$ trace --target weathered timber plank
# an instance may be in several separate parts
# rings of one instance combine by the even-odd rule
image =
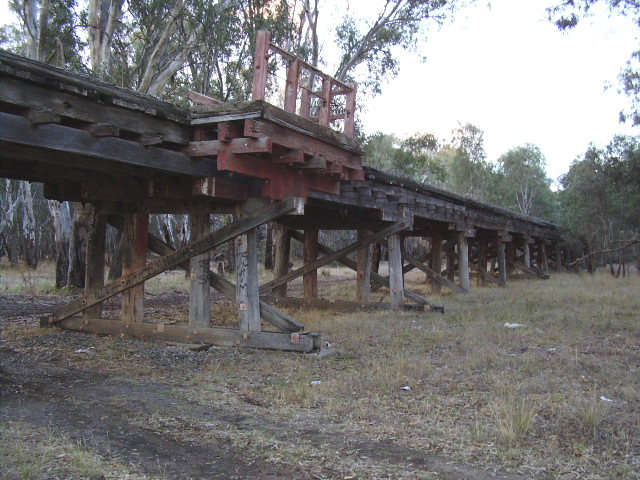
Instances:
[[[430,268],[408,253],[409,252],[404,251],[402,255],[403,259],[409,263],[422,271],[430,277],[430,278],[444,286],[445,286],[457,293],[466,293],[463,289],[457,285]]]
[[[258,138],[235,138],[230,141],[210,140],[189,142],[191,143],[182,150],[191,157],[216,156],[223,149],[236,153],[271,153],[273,144],[270,138],[266,137],[260,137]]]
[[[268,282],[260,287],[260,293],[262,294],[280,285],[281,285],[323,266],[339,259],[360,248],[367,243],[372,243],[398,232],[408,227],[407,223],[403,222],[398,222],[389,226],[382,230],[364,238],[339,250],[325,256],[317,260],[304,265],[300,268],[290,272],[281,277]]]
[[[419,304],[425,305],[430,303],[427,299],[405,288],[403,292],[405,297],[410,299]],[[381,275],[371,270],[371,280],[375,283],[384,287],[390,288],[389,278]],[[356,262],[350,259],[345,255],[343,255],[335,260],[339,262],[351,269],[357,272],[358,267]],[[318,250],[326,255],[330,255],[335,253],[334,250],[320,243],[318,245]],[[298,232],[292,231],[291,236],[302,243],[304,237]]]
[[[59,322],[59,326],[66,329],[84,332],[110,335],[114,337],[123,336],[146,339],[155,339],[187,343],[213,344],[223,346],[232,346],[292,351],[308,353],[320,349],[321,345],[320,333],[242,332],[236,329],[232,329],[216,327],[196,328],[185,325],[144,323],[129,323],[115,320],[97,319],[84,319],[80,317],[69,317]],[[47,323],[46,318],[43,324]]]
[[[202,253],[268,221],[287,214],[302,213],[303,204],[300,199],[290,198],[258,210],[251,216],[238,220],[224,227],[163,257],[149,263],[145,267],[119,279],[54,311],[50,318],[51,323],[59,321],[143,282],[171,268],[176,267],[193,257]]]
[[[310,299],[291,297],[280,298],[271,296],[262,296],[263,301],[268,302],[276,306],[287,308],[305,309],[309,308],[342,312],[391,310],[393,306],[389,303],[363,302],[344,300]],[[402,309],[406,311],[431,311],[431,305],[425,304],[403,304]]]
[[[117,171],[119,165],[140,167],[183,175],[202,177],[215,175],[215,166],[210,162],[200,162],[192,160],[185,154],[157,147],[145,147],[136,142],[110,137],[94,137],[90,132],[53,124],[48,124],[35,126],[23,117],[0,112],[0,146],[9,145],[17,145],[32,151],[44,151],[48,154],[59,153],[62,157],[67,156],[86,158],[84,169],[113,173]]]
[[[361,169],[361,162],[359,154],[346,150],[341,147],[326,143],[317,137],[313,137],[300,133],[288,130],[282,126],[259,119],[251,119],[245,121],[244,135],[248,137],[261,137],[265,136],[271,138],[274,144],[282,145],[292,149],[298,149],[302,150],[309,155],[314,155],[321,152],[325,157],[327,161],[343,165],[348,168],[359,170]]]
[[[51,92],[68,92],[89,98],[104,104],[120,105],[130,111],[144,112],[148,115],[181,123],[188,124],[188,111],[182,107],[164,102],[152,96],[117,87],[92,77],[60,69],[47,64],[2,51],[0,55],[0,76],[18,78],[22,81],[34,83],[45,86]]]
[[[208,124],[231,120],[255,118],[263,118],[295,132],[320,139],[324,142],[346,149],[359,155],[363,153],[357,140],[342,133],[323,126],[317,123],[269,104],[264,101],[257,100],[249,102],[229,102],[215,106],[196,106],[191,108],[192,124]]]

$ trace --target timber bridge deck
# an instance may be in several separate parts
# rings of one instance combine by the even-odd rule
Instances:
[[[429,276],[435,289],[445,287],[461,293],[470,290],[472,273],[481,282],[505,283],[513,274],[546,277],[551,265],[560,268],[559,233],[554,225],[364,166],[361,151],[353,136],[355,85],[343,85],[269,43],[268,34],[260,34],[254,70],[254,101],[222,104],[202,95],[189,97],[200,104],[185,108],[0,51],[0,177],[42,182],[46,198],[80,202],[91,216],[92,228],[87,253],[86,294],[47,316],[43,322],[90,332],[161,338],[188,342],[284,349],[307,352],[320,349],[320,334],[306,332],[303,325],[274,307],[284,304],[335,305],[358,307],[434,309],[427,300],[404,287],[404,274],[415,267]],[[163,271],[179,267],[190,269],[189,325],[151,323],[144,320],[144,282]],[[336,260],[356,271],[356,302],[318,300],[317,269]],[[148,232],[149,213],[189,213],[193,241],[176,251]],[[285,57],[288,65],[284,110],[264,102],[268,55],[274,51]],[[275,268],[273,280],[259,286],[255,227],[274,221]],[[123,276],[109,285],[104,282],[105,227],[108,223],[124,232]],[[211,286],[235,301],[239,318],[237,330],[210,327],[210,291]],[[210,249],[235,238],[237,271],[235,284],[210,271]],[[358,230],[358,241],[336,252],[318,242],[318,230]],[[372,245],[387,240],[389,276],[372,272]],[[428,258],[415,258],[403,247],[406,236],[426,237],[430,246]],[[101,302],[122,293],[120,320],[101,319]],[[301,241],[304,247],[304,266],[289,271],[290,239]],[[234,222],[211,233],[211,213],[234,213]],[[376,305],[370,301],[372,283],[389,288],[389,303]],[[303,276],[304,299],[287,298],[287,283]],[[305,78],[319,81],[319,88],[301,88]],[[328,127],[335,121],[343,122],[342,133]],[[161,255],[148,261],[148,250]]]

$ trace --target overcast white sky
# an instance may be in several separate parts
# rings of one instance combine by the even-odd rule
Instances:
[[[549,176],[553,179],[568,171],[571,161],[586,151],[590,142],[604,147],[615,133],[639,134],[640,130],[618,124],[618,114],[627,104],[627,99],[619,93],[617,77],[636,44],[636,33],[630,20],[609,16],[603,9],[568,33],[561,33],[546,20],[545,8],[553,4],[554,0],[490,0],[479,0],[473,5],[457,12],[455,20],[438,31],[434,28],[421,54],[428,59],[423,64],[416,55],[399,52],[402,57],[400,75],[384,86],[382,95],[367,102],[361,116],[367,133],[382,131],[403,137],[416,133],[435,133],[440,139],[450,140],[452,130],[459,123],[471,123],[483,129],[488,160],[493,161],[512,147],[531,143],[539,146],[547,159]],[[344,11],[346,0],[326,0],[327,9],[320,12],[320,25],[330,26],[341,20],[335,18],[336,10]],[[351,0],[347,3],[357,17],[360,12],[372,16],[381,0]],[[7,0],[0,0],[0,24],[7,21]],[[325,53],[329,51],[333,36],[326,36]],[[607,83],[612,87],[605,91]]]
[[[454,22],[431,34],[423,53],[428,58],[424,64],[415,56],[404,54],[399,77],[383,87],[382,95],[369,102],[362,118],[367,133],[379,131],[405,136],[418,132],[433,133],[448,141],[458,122],[474,124],[484,130],[485,147],[491,162],[513,147],[530,143],[538,145],[547,158],[549,176],[554,180],[567,171],[572,160],[586,151],[590,142],[604,147],[615,133],[639,134],[640,130],[618,124],[618,114],[627,104],[626,97],[618,93],[618,75],[636,45],[636,33],[629,19],[609,18],[606,9],[581,22],[577,29],[562,34],[546,19],[545,8],[553,4],[553,0],[492,0],[490,10],[486,0],[479,0],[476,4],[457,13]],[[350,0],[353,10],[372,11],[370,0]],[[613,86],[605,92],[606,83]]]

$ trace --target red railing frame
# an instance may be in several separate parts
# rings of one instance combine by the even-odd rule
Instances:
[[[271,33],[263,29],[257,32],[253,72],[253,89],[252,96],[253,100],[265,100],[269,60],[272,54],[278,54],[287,61],[287,71],[284,101],[284,110],[296,114],[299,106],[299,116],[316,122],[329,128],[331,122],[337,120],[344,120],[343,134],[351,137],[355,136],[355,115],[357,85],[353,83],[348,85],[328,75],[294,55],[271,43]],[[298,93],[301,69],[307,70],[312,78],[317,77],[321,79],[321,89],[318,93],[303,87],[300,94],[300,102],[298,106]],[[331,106],[337,96],[345,96],[345,108],[344,113],[331,115]],[[320,98],[319,113],[317,117],[311,115],[311,97]]]

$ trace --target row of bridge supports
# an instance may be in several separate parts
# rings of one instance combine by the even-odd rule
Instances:
[[[386,248],[389,273],[388,277],[390,304],[393,308],[400,308],[404,303],[406,292],[404,285],[404,275],[415,268],[424,272],[433,292],[438,293],[444,287],[459,293],[470,292],[473,277],[478,287],[490,283],[504,286],[508,279],[528,277],[547,278],[549,273],[549,258],[547,254],[547,245],[544,240],[523,236],[516,238],[506,232],[493,232],[479,233],[475,230],[441,233],[443,232],[422,233],[417,237],[427,241],[429,250],[419,259],[412,255],[407,248],[407,239],[416,236],[416,232],[403,231],[390,235],[382,242]],[[274,229],[275,260],[274,277],[279,278],[286,274],[290,265],[291,239],[299,240],[303,246],[303,264],[307,265],[318,260],[318,251],[328,255],[333,251],[318,242],[318,228],[305,229],[303,234],[282,224],[275,224]],[[343,256],[337,262],[356,270],[355,301],[366,305],[371,302],[371,285],[384,283],[377,278],[372,281],[372,274],[379,277],[372,253],[375,244],[367,243],[355,250],[356,262]],[[310,269],[304,274],[303,297],[309,304],[318,299],[317,270]],[[286,284],[282,284],[273,291],[274,297],[283,298],[287,296]],[[556,248],[552,257],[556,269],[560,269],[560,250]],[[358,237],[361,241],[372,234],[371,230],[358,230]]]
[[[59,323],[67,328],[103,333],[146,336],[151,335],[184,341],[205,342],[310,351],[319,348],[319,335],[312,334],[299,346],[304,326],[274,307],[281,305],[303,305],[320,308],[444,310],[431,304],[426,298],[406,288],[404,280],[406,274],[415,269],[423,272],[433,292],[440,292],[443,287],[458,293],[470,292],[472,277],[478,286],[488,283],[503,285],[511,278],[526,277],[546,278],[550,269],[545,240],[480,229],[449,230],[439,226],[430,230],[415,228],[411,219],[381,223],[357,230],[357,241],[338,250],[333,250],[319,241],[319,225],[296,229],[296,219],[302,218],[302,202],[293,199],[273,205],[258,198],[236,206],[233,223],[212,233],[209,211],[194,209],[190,212],[191,243],[176,251],[149,233],[149,215],[145,213],[127,213],[123,215],[104,213],[94,215],[87,253],[86,295],[55,311],[44,323]],[[144,322],[144,281],[175,266],[190,272],[189,325],[162,325]],[[318,269],[335,261],[355,271],[355,293],[346,299],[320,299],[318,293]],[[123,276],[111,284],[105,286],[105,235],[107,222],[122,231]],[[260,285],[256,226],[271,221],[275,250],[273,280]],[[230,330],[211,327],[211,290],[212,286],[236,303],[239,328]],[[210,270],[212,248],[232,239],[235,247],[236,285]],[[102,320],[102,301],[118,293],[122,293],[120,320]],[[301,276],[303,287],[303,299],[287,298],[287,284]],[[292,240],[302,243],[303,266],[291,270]],[[388,303],[372,303],[372,286],[387,287]],[[385,249],[388,266],[387,276],[378,270],[380,255],[374,255],[374,249]],[[557,249],[553,258],[556,268],[561,267]],[[271,324],[276,331],[263,329],[265,323]],[[150,260],[149,251],[162,256]],[[422,242],[422,249],[412,248],[417,242]],[[73,316],[82,312],[82,317]]]

